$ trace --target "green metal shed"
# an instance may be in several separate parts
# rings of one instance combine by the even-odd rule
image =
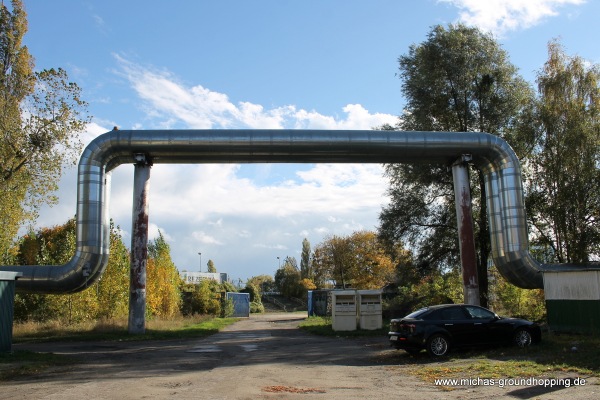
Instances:
[[[586,270],[560,271],[544,271],[544,289],[547,311],[548,324],[551,329],[556,331],[586,333],[600,333],[600,269],[588,269]]]

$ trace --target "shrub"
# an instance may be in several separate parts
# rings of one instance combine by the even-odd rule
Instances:
[[[250,305],[250,313],[264,313],[265,311],[263,303],[259,301],[257,302],[251,302]]]

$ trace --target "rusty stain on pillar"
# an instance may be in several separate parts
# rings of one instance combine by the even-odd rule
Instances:
[[[130,334],[145,334],[146,294],[146,272],[148,249],[148,197],[151,162],[146,154],[134,154],[135,165],[134,171],[133,209],[132,222],[131,257],[130,272],[130,286],[128,330]]]
[[[463,281],[464,301],[465,304],[480,305],[477,267],[477,263],[472,214],[472,208],[469,179],[468,163],[472,160],[471,155],[464,155],[452,165],[458,231],[459,235],[459,242]]]

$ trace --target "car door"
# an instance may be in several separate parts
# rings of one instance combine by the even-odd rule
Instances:
[[[448,332],[449,332],[452,337],[452,341],[454,345],[462,345],[469,342],[471,339],[473,326],[473,322],[468,315],[462,308],[462,306],[454,306],[448,307],[438,310],[440,322],[439,325]]]
[[[474,343],[480,344],[489,343],[496,343],[502,341],[506,334],[505,324],[498,324],[499,319],[496,314],[482,307],[470,306],[465,306],[466,311],[468,312],[474,322]]]

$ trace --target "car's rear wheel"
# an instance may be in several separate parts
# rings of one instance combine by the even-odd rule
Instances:
[[[450,348],[450,344],[449,340],[445,335],[441,334],[433,334],[427,341],[427,351],[430,355],[434,356],[439,357],[445,356],[448,352]]]
[[[513,336],[513,341],[517,346],[522,348],[531,345],[532,341],[532,336],[530,332],[526,329],[522,328],[516,331]]]

